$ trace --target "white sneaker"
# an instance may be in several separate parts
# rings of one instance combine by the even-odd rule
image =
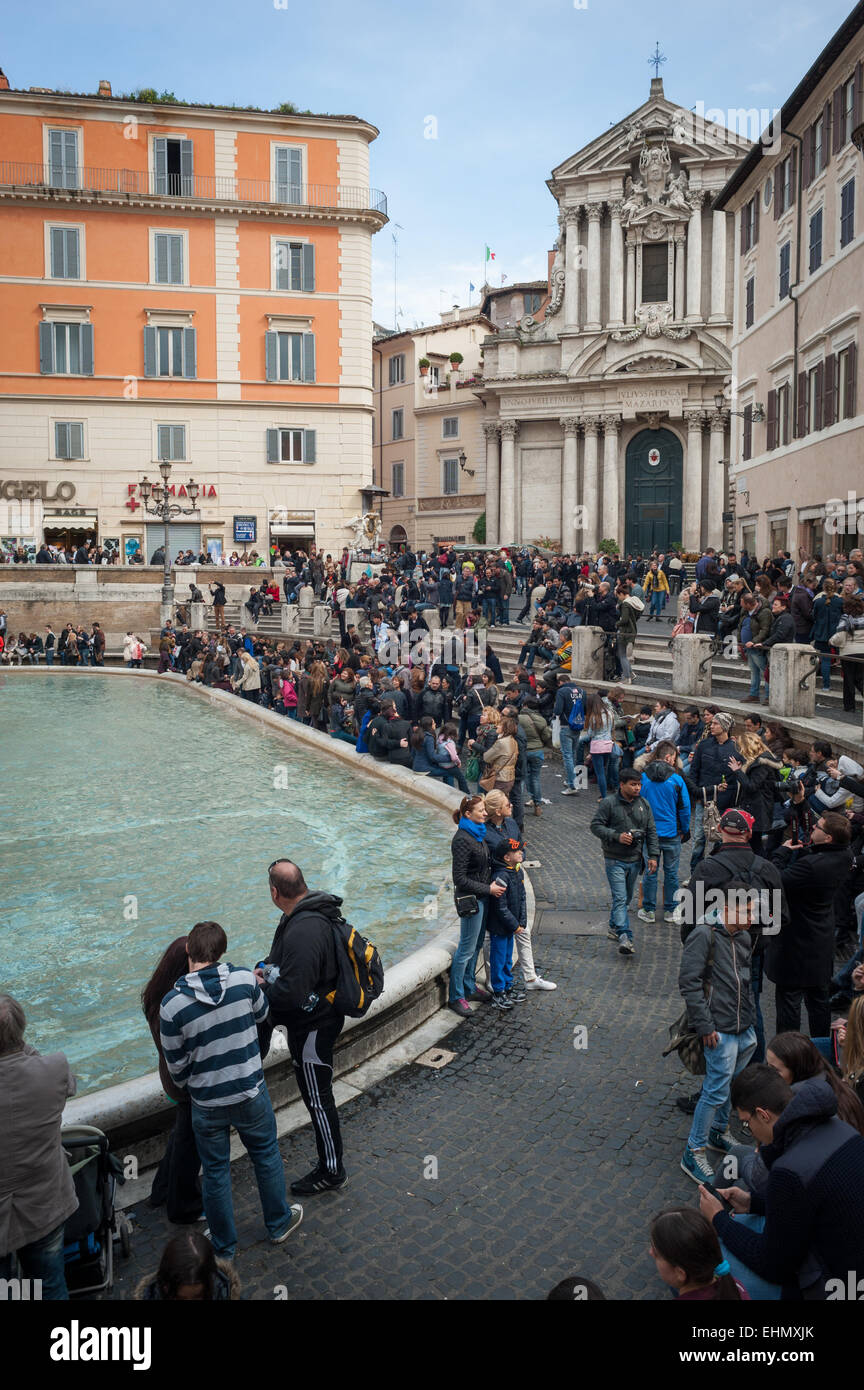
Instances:
[[[663,921],[667,923],[674,923],[676,920],[674,912],[664,912],[663,917]]]
[[[557,988],[556,984],[541,977],[537,976],[534,980],[529,981],[525,980],[525,990],[551,991]]]
[[[652,910],[647,910],[640,908],[637,912],[638,919],[647,923],[655,923],[655,912]]]
[[[566,786],[568,787],[561,789],[561,794],[566,796],[578,794],[578,788]]]

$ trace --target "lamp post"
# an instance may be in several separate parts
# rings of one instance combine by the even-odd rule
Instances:
[[[746,412],[732,409],[728,405],[725,394],[719,390],[714,396],[714,400],[715,408],[719,411],[725,409],[729,414],[744,417]],[[766,418],[764,404],[757,402],[753,405],[750,417],[753,423],[763,423]]]
[[[185,506],[169,501],[168,490],[172,464],[163,460],[158,466],[162,481],[151,484],[146,477],[141,480],[139,489],[146,513],[160,518],[164,525],[162,607],[162,623],[170,618],[173,610],[174,590],[169,545],[169,523],[174,516],[193,514],[197,509],[195,505],[199,492],[199,485],[191,480],[186,487],[192,506]]]

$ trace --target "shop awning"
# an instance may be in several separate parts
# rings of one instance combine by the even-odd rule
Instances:
[[[43,514],[43,525],[45,530],[98,529],[98,517],[94,515],[84,515],[78,514],[70,516]]]
[[[308,536],[314,533],[315,528],[313,520],[305,523],[301,522],[295,523],[271,523],[269,527],[270,536]]]

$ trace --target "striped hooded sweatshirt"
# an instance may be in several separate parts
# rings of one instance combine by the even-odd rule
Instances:
[[[160,1009],[160,1036],[162,1049],[171,1077],[178,1086],[187,1087],[191,1101],[206,1108],[233,1105],[256,1096],[264,1080],[256,1025],[266,1020],[270,1007],[252,972],[223,962],[183,976],[163,999]]]

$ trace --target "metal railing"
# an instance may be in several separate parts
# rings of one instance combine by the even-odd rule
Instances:
[[[53,169],[51,165],[0,161],[0,191],[35,190],[47,193],[117,194],[131,197],[193,199],[208,202],[238,202],[333,210],[371,211],[387,216],[387,198],[380,190],[357,186],[279,183],[250,179],[172,173],[160,174],[138,170],[78,167],[71,169]]]

